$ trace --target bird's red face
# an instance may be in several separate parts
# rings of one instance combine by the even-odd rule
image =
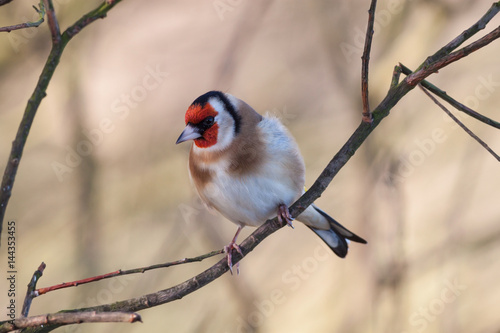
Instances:
[[[202,148],[207,148],[217,144],[218,131],[219,127],[214,118],[219,114],[214,109],[210,103],[205,103],[204,105],[196,104],[191,105],[186,112],[185,117],[186,129],[178,140],[178,143],[186,140],[193,139],[197,147]],[[183,140],[182,135],[189,129],[199,135],[194,135]]]

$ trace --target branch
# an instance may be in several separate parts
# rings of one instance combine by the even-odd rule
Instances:
[[[478,120],[493,127],[500,129],[500,123],[485,116],[479,113],[460,103],[450,96],[444,91],[440,89],[431,83],[423,79],[420,83],[423,87],[430,91],[444,100],[457,109]],[[407,67],[400,63],[400,70],[406,75],[412,74],[412,71]]]
[[[108,322],[126,322],[131,323],[138,322],[142,322],[141,316],[135,313],[117,312],[107,312],[103,313],[93,312],[81,312],[79,313],[63,313],[49,314],[17,319],[12,321],[3,323],[0,327],[0,333],[8,332],[31,327],[42,327],[45,325],[49,325],[55,328],[64,325],[85,323]]]
[[[0,240],[2,231],[3,222],[10,197],[11,197],[16,175],[23,152],[34,118],[43,98],[46,96],[46,91],[49,83],[57,67],[65,47],[70,40],[80,31],[89,24],[100,18],[104,18],[109,10],[122,0],[104,2],[94,10],[89,12],[65,30],[63,34],[58,37],[58,26],[52,6],[48,15],[52,38],[52,48],[33,93],[28,101],[14,141],[13,141],[11,150],[2,179],[0,194]],[[51,5],[51,0],[45,0]],[[49,7],[45,9],[49,12]]]
[[[407,78],[408,84],[415,86],[428,76],[451,63],[456,61],[487,45],[500,36],[500,27],[497,28],[477,41],[457,51],[450,53],[468,39],[484,28],[489,22],[500,10],[500,0],[499,2],[493,3],[489,10],[474,24],[434,54],[430,56],[420,65],[416,71]]]
[[[364,49],[362,57],[362,71],[361,76],[362,90],[363,116],[362,120],[369,123],[373,120],[369,106],[368,77],[370,54],[373,34],[374,32],[373,28],[374,24],[375,11],[377,0],[372,0],[368,13],[369,13],[367,29],[366,33]]]
[[[431,64],[450,53],[478,32],[484,29],[491,20],[500,10],[500,0],[499,2],[493,3],[489,10],[475,23],[446,45],[439,50],[434,54],[426,59],[426,61],[416,70],[419,70],[423,67],[427,66]]]
[[[420,85],[419,85],[423,92],[436,104],[454,121],[467,133],[486,149],[491,154],[500,162],[500,156],[498,155],[483,141],[470,130],[457,118],[443,105],[428,92],[425,88]]]
[[[61,39],[60,29],[53,5],[52,0],[43,0],[47,11],[47,15],[49,28],[51,33],[52,39],[53,44],[59,43]]]
[[[10,26],[4,27],[0,27],[0,32],[9,32],[14,30],[25,29],[23,28],[37,27],[42,23],[44,22],[45,11],[45,7],[42,0],[39,5],[40,9],[34,6],[33,7],[35,10],[39,15],[39,20],[38,20],[34,22],[28,22]],[[0,6],[4,4],[5,3],[0,3]]]
[[[13,0],[0,0],[0,6],[2,6],[11,2]]]
[[[43,274],[43,272],[46,266],[44,262],[42,262],[39,267],[34,273],[31,280],[28,285],[27,292],[24,300],[22,309],[21,313],[21,317],[27,317],[28,315],[33,298],[37,296],[35,292],[36,285],[38,281]]]
[[[63,283],[56,285],[48,287],[37,289],[34,293],[34,297],[40,296],[48,292],[56,290],[80,285],[105,279],[114,277],[138,273],[143,273],[150,270],[161,268],[165,268],[177,265],[188,263],[196,262],[200,262],[205,259],[224,253],[224,249],[220,250],[216,250],[206,254],[191,258],[186,258],[175,261],[159,264],[138,268],[127,270],[117,270],[117,271],[76,281]]]
[[[493,30],[493,31],[467,46],[439,59],[431,64],[426,66],[412,74],[407,77],[408,84],[415,85],[419,83],[428,76],[451,63],[456,61],[487,45],[496,39],[500,38],[500,26]]]

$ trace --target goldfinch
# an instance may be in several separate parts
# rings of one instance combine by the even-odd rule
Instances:
[[[305,177],[305,165],[295,140],[281,122],[275,117],[261,115],[243,101],[229,94],[218,91],[210,91],[194,100],[187,110],[185,116],[186,126],[175,144],[193,140],[189,156],[189,171],[191,179],[202,201],[209,207],[213,208],[239,227],[232,241],[224,248],[227,255],[228,265],[232,271],[232,262],[231,253],[233,249],[242,253],[236,242],[238,235],[244,226],[258,226],[275,216],[292,226],[292,219],[287,208],[304,193]],[[366,241],[345,228],[312,203],[297,219],[313,230],[341,259],[347,255],[348,247],[347,240],[362,243]]]

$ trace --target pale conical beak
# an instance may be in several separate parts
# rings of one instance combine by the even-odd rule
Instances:
[[[195,127],[190,124],[188,124],[183,131],[175,143],[178,144],[188,140],[196,139],[202,137],[202,134],[199,133],[199,129]]]

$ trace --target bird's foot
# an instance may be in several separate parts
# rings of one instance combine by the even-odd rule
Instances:
[[[233,266],[232,259],[232,253],[233,249],[237,251],[242,257],[243,255],[243,254],[239,245],[235,243],[234,239],[233,241],[226,246],[224,246],[224,252],[226,253],[228,266],[231,273],[233,276],[233,272],[232,268]],[[239,263],[240,262],[236,263],[236,271],[238,275],[239,273]]]
[[[280,204],[278,207],[278,215],[277,213],[278,220],[282,225],[283,221],[286,221],[287,225],[293,229],[294,228],[292,222],[294,220],[290,213],[288,208],[287,205],[283,204]]]

